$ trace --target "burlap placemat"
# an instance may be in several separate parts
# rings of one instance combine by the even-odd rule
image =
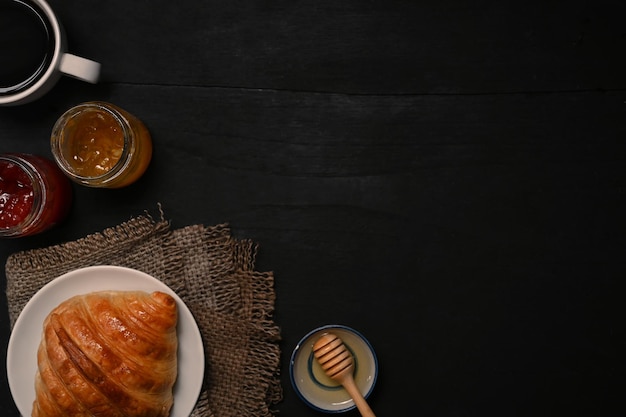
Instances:
[[[272,318],[275,301],[273,273],[255,271],[256,244],[251,241],[232,238],[228,225],[205,226],[195,225],[173,230],[163,217],[158,221],[147,214],[133,218],[127,222],[75,241],[40,249],[15,253],[6,262],[7,294],[11,327],[29,299],[44,285],[56,277],[78,268],[97,265],[118,265],[136,269],[149,274],[169,285],[183,300],[195,317],[202,335],[206,358],[206,367],[203,389],[191,417],[273,416],[273,407],[282,400],[282,389],[279,378],[280,360],[280,330]]]

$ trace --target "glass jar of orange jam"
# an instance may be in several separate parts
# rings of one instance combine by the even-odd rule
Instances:
[[[51,146],[53,155],[58,165],[70,179],[80,184],[92,187],[111,188],[120,188],[131,184],[140,178],[146,170],[152,157],[152,142],[150,133],[142,121],[121,108],[110,103],[93,101],[81,104],[68,110],[58,119],[53,128],[51,136]]]
[[[72,197],[71,183],[54,162],[46,158],[36,155],[17,153],[0,154],[0,237],[20,237],[33,235],[49,229],[64,220],[68,214],[71,207]]]

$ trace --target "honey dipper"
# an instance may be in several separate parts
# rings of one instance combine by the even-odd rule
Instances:
[[[341,383],[352,398],[359,411],[363,417],[375,417],[375,415],[357,387],[353,379],[354,363],[354,359],[340,338],[336,335],[332,333],[325,333],[317,340],[313,346],[313,354],[328,377]]]

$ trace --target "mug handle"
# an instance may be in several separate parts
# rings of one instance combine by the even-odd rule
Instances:
[[[68,53],[64,53],[61,59],[59,68],[61,72],[69,76],[94,84],[98,82],[100,75],[101,64],[97,62],[84,58]]]

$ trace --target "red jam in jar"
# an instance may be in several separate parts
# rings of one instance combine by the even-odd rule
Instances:
[[[0,155],[0,237],[17,237],[33,235],[45,231],[65,219],[69,211],[72,200],[71,184],[54,162],[44,157],[28,154],[9,153]]]

